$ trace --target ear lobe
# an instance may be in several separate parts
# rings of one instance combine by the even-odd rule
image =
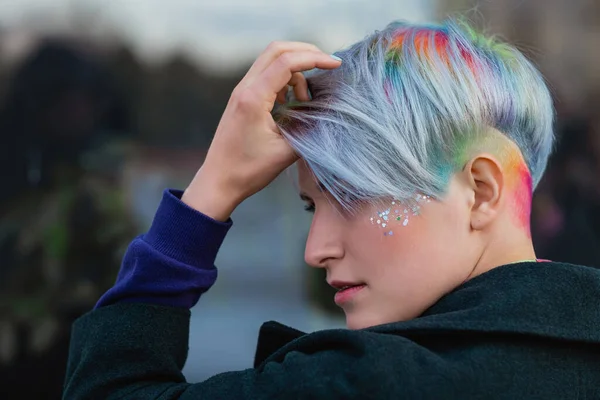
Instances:
[[[471,227],[475,230],[482,230],[495,220],[499,212],[504,186],[504,174],[500,163],[491,155],[484,154],[478,156],[470,161],[465,167],[464,171],[468,177],[470,183],[474,194],[474,202],[471,211]]]

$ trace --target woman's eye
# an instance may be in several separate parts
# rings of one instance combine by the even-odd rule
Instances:
[[[313,204],[306,204],[304,208],[306,212],[314,213],[315,211],[315,205]]]

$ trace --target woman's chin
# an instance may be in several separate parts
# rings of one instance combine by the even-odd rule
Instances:
[[[358,312],[346,312],[346,328],[352,330],[356,330],[368,328],[379,324],[374,321],[373,316],[368,316],[362,315]]]

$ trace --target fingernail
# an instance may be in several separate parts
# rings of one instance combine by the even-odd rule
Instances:
[[[339,57],[335,55],[330,55],[334,60],[342,62],[342,59]]]

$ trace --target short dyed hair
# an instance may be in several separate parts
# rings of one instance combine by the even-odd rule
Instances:
[[[467,24],[458,20],[448,20],[439,25],[417,25],[404,22],[394,22],[346,49],[335,53],[344,60],[341,67],[332,71],[314,70],[306,74],[313,99],[309,102],[293,102],[275,109],[274,116],[284,136],[300,156],[305,160],[317,179],[345,208],[352,209],[354,199],[369,200],[391,197],[405,202],[418,193],[440,198],[446,189],[453,173],[464,167],[470,149],[500,151],[480,145],[489,142],[490,132],[498,132],[515,144],[529,179],[529,191],[533,190],[543,175],[554,140],[553,126],[554,109],[550,92],[541,74],[527,58],[514,47],[478,33]]]

